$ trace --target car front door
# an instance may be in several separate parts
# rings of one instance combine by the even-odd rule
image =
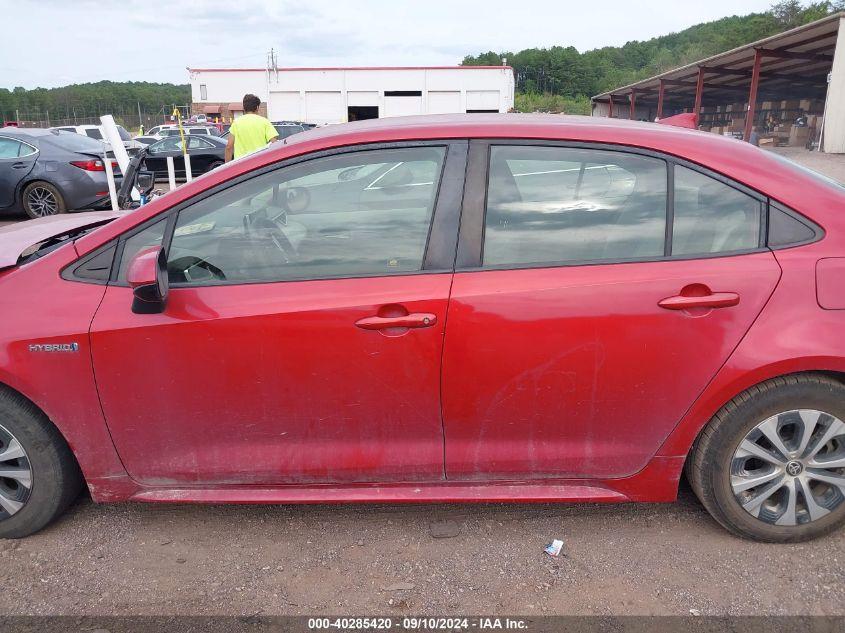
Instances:
[[[130,475],[146,485],[288,484],[411,481],[435,481],[443,479],[443,440],[440,410],[440,359],[456,240],[467,143],[437,143],[340,151],[271,169],[144,225],[121,239],[115,274],[91,327],[93,356],[103,408],[115,444]],[[162,314],[133,314],[131,289],[124,282],[127,264],[138,251],[163,243],[167,249],[171,293]],[[365,198],[366,178],[357,190],[338,180],[341,173],[358,166],[367,171],[401,163],[416,184],[416,174],[435,174],[411,196],[402,195],[401,188],[383,190],[381,199]],[[333,197],[311,193],[333,183],[338,193]]]
[[[761,239],[766,202],[761,197],[713,174],[660,156],[604,148],[479,143],[472,145],[457,268],[451,295],[444,354],[443,399],[448,479],[609,478],[628,476],[643,468],[750,327],[777,284],[781,270]]]
[[[0,136],[0,208],[12,206],[15,201],[15,196],[18,186],[34,167],[38,154],[36,148],[11,137]]]

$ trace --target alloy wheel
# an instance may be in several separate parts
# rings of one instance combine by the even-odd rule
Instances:
[[[56,197],[53,192],[46,188],[37,186],[29,190],[27,194],[27,201],[29,209],[37,216],[42,217],[57,214],[59,206]]]
[[[0,521],[8,518],[21,510],[29,498],[32,487],[32,469],[26,453],[19,441],[4,427],[0,425]]]
[[[787,411],[770,417],[753,428],[738,445],[731,462],[730,483],[737,502],[750,514],[761,521],[777,526],[796,526],[816,521],[836,510],[845,500],[845,423],[833,415],[818,410],[801,409]]]

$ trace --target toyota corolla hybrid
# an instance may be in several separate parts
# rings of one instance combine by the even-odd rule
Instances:
[[[21,537],[44,527],[86,486],[96,501],[313,503],[317,502],[572,501],[673,501],[683,472],[716,521],[740,536],[769,541],[809,540],[842,524],[845,508],[845,189],[748,144],[692,130],[603,119],[506,115],[464,115],[369,121],[308,131],[208,174],[128,214],[57,216],[0,229],[0,536]]]

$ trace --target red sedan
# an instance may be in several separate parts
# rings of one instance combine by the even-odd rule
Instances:
[[[84,483],[96,501],[312,503],[487,501],[576,502],[673,501],[683,472],[714,519],[738,535],[768,541],[799,541],[830,532],[845,518],[845,189],[748,144],[692,130],[603,119],[509,115],[464,115],[369,121],[312,130],[205,175],[131,213],[63,215],[0,229],[0,537],[22,537],[43,527],[69,504]]]

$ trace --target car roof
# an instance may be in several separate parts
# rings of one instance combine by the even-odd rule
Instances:
[[[466,114],[424,115],[379,118],[318,127],[296,138],[310,140],[318,138],[327,139],[354,134],[377,134],[381,136],[391,136],[397,139],[429,135],[435,128],[441,138],[456,137],[534,137],[538,134],[553,139],[565,139],[577,130],[577,136],[590,135],[591,131],[605,131],[611,129],[626,132],[637,130],[663,134],[687,136],[696,131],[670,126],[662,126],[651,123],[601,117],[544,114],[490,113]]]
[[[11,136],[30,137],[41,137],[59,133],[60,132],[45,128],[23,128],[12,126],[0,128],[0,134]]]

